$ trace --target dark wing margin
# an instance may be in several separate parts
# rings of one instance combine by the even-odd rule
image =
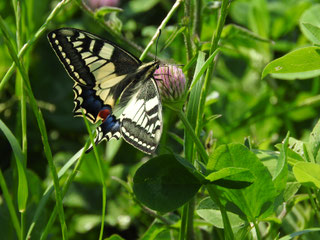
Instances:
[[[82,85],[95,86],[97,81],[115,72],[116,76],[123,75],[133,72],[141,65],[141,62],[134,56],[128,52],[111,42],[103,39],[90,33],[81,30],[70,28],[63,28],[52,31],[48,35],[49,42],[70,76],[77,82]],[[105,73],[105,75],[101,75],[101,71]],[[111,61],[112,65],[108,65]]]
[[[151,78],[142,85],[136,93],[132,97],[130,101],[129,101],[120,117],[120,130],[121,134],[125,141],[126,141],[138,149],[148,154],[152,154],[156,149],[159,143],[161,137],[162,129],[162,107],[158,90],[155,80]]]

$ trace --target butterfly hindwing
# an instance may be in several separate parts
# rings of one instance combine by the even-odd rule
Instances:
[[[131,144],[135,147],[144,152],[150,154],[155,151],[160,140],[162,129],[162,107],[158,90],[157,86],[153,78],[150,78],[146,83],[142,84],[137,91],[131,98],[127,104],[120,117],[120,131],[125,141]],[[128,87],[125,91],[129,91],[131,87]],[[125,92],[123,93],[125,96]]]

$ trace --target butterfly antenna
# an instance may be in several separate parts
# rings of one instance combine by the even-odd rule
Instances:
[[[159,29],[159,33],[156,43],[156,49],[154,62],[155,61],[157,60],[157,55],[158,45],[159,39],[161,35],[161,29]]]

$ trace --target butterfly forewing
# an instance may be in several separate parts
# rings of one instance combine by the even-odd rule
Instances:
[[[68,73],[78,85],[76,85],[77,89],[84,87],[94,90],[95,103],[98,105],[109,105],[113,107],[123,90],[131,80],[128,76],[129,73],[134,72],[142,63],[132,55],[121,48],[106,40],[104,40],[92,34],[80,30],[69,28],[63,28],[50,32],[48,36],[49,41]],[[81,102],[87,100],[76,94],[80,91],[75,91],[75,102]],[[75,115],[82,115],[76,103],[75,108]],[[96,115],[91,116],[87,116],[90,121],[96,122]]]
[[[155,82],[151,77],[146,83],[141,85],[136,93],[132,97],[130,101],[129,101],[120,117],[120,130],[123,137],[127,142],[131,144],[135,147],[144,152],[149,154],[153,153],[156,149],[160,139],[162,130],[162,107],[158,90]],[[129,87],[124,91],[129,91]]]

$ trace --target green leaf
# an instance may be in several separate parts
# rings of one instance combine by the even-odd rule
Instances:
[[[113,235],[109,237],[104,239],[105,240],[126,240],[117,234],[113,234]]]
[[[215,56],[219,53],[220,49],[218,48],[213,52],[203,64],[200,68],[198,72],[197,71],[193,79],[193,80],[189,89],[190,92],[195,85],[200,79],[200,77],[202,77],[204,73],[210,65],[212,62]]]
[[[180,156],[176,154],[174,154],[175,157],[177,161],[181,164],[193,175],[201,182],[204,182],[206,178],[205,177],[205,176],[200,173],[191,163],[184,158],[183,158]]]
[[[114,11],[110,13],[109,18],[106,22],[106,23],[108,26],[109,27],[114,31],[119,34],[121,33],[122,25],[123,25],[121,20],[117,17],[117,12],[114,12]]]
[[[317,124],[316,124],[311,133],[309,137],[309,139],[310,149],[315,160],[317,157],[318,153],[320,149],[320,120],[318,120]]]
[[[196,213],[202,218],[209,223],[218,228],[223,228],[223,221],[221,213],[219,208],[209,197],[202,200],[196,210]],[[241,219],[238,215],[230,211],[227,211],[227,214],[230,221],[232,227],[238,227],[242,225],[245,221]]]
[[[274,174],[271,175],[273,175],[273,179],[274,185],[278,194],[280,194],[286,187],[288,173],[287,158],[287,153],[289,138],[290,134],[288,133],[286,137],[283,141],[283,143],[280,150],[280,154],[278,160],[277,158],[277,163]]]
[[[312,228],[308,229],[305,229],[301,231],[295,232],[280,238],[279,240],[289,240],[295,238],[295,237],[303,235],[311,232],[315,232],[320,231],[320,228]]]
[[[306,30],[307,28],[306,32],[307,30],[309,34],[307,34],[311,36],[307,37],[315,44],[320,44],[320,28],[312,24],[306,23],[302,23],[302,25]]]
[[[314,77],[320,75],[320,47],[306,47],[291,52],[282,57],[275,60],[269,63],[264,69],[262,75],[262,79],[266,77],[270,73],[272,77],[285,80],[306,79]]]
[[[320,4],[314,4],[314,5],[305,11],[301,17],[299,22],[301,30],[306,37],[313,43],[316,44],[320,44],[320,14],[319,16],[320,8]]]
[[[158,221],[154,221],[140,239],[141,240],[152,240],[157,239],[157,236],[164,231],[168,229],[163,225],[163,224]]]
[[[138,200],[145,204],[149,208],[162,212],[168,212],[177,209],[192,198],[198,191],[201,186],[201,182],[182,165],[179,163],[173,155],[161,155],[161,156],[151,159],[140,167],[135,174],[133,181],[133,190]]]
[[[320,188],[320,165],[318,164],[306,162],[300,162],[296,164],[295,164],[293,168],[293,172],[297,180],[302,184],[309,187],[313,187]]]
[[[289,137],[288,147],[287,151],[288,157],[288,162],[290,162],[293,166],[292,162],[293,163],[295,164],[298,161],[305,161],[303,146],[304,142],[303,142],[292,137]],[[277,149],[281,150],[281,145],[283,144],[277,144],[276,147]]]
[[[219,146],[210,157],[207,167],[208,171],[217,171],[224,168],[229,167],[248,168],[255,178],[254,183],[247,188],[239,189],[229,189],[217,186],[217,189],[221,192],[219,198],[232,202],[238,206],[244,214],[245,213],[249,220],[252,221],[270,208],[275,198],[276,194],[271,175],[270,174],[267,169],[260,161],[253,152],[249,150],[244,146],[240,144],[230,144]]]
[[[25,161],[24,156],[16,138],[14,136],[10,130],[0,118],[0,129],[1,129],[8,140],[10,144],[14,154],[16,161],[18,172],[18,195],[17,193],[18,201],[18,207],[20,212],[24,212],[26,208],[28,197],[28,185],[25,171],[24,163]]]

